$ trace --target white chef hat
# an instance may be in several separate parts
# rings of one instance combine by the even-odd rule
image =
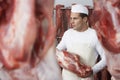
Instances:
[[[84,6],[80,4],[74,4],[76,5],[72,5],[71,10],[71,12],[79,13],[83,13],[88,15],[88,11],[87,7]]]

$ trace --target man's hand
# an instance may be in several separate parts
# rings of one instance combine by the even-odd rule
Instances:
[[[85,67],[82,71],[81,70],[79,74],[76,74],[79,76],[83,78],[85,78],[91,76],[93,73],[93,69],[92,71],[91,67],[85,65],[86,69]]]

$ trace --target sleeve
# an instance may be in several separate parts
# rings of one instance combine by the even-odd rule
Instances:
[[[100,56],[101,60],[96,64],[92,67],[93,71],[93,74],[95,74],[101,70],[106,66],[106,61],[105,52],[101,44],[100,45],[100,40],[99,42],[98,38],[95,39],[97,39],[96,46],[96,50],[97,52]]]
[[[66,50],[66,46],[65,41],[66,41],[65,32],[60,42],[57,46],[56,48],[61,51],[62,50]]]

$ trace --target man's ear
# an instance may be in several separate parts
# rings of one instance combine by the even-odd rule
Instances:
[[[86,18],[85,16],[83,19],[84,22],[87,22],[88,20],[87,16]]]

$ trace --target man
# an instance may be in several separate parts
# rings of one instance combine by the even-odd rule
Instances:
[[[57,46],[56,52],[57,58],[58,61],[61,67],[63,68],[62,73],[63,80],[94,80],[93,75],[102,69],[106,66],[106,62],[105,55],[104,51],[99,41],[97,36],[96,31],[88,26],[88,14],[89,16],[88,9],[86,7],[80,4],[75,4],[77,5],[72,5],[71,12],[71,24],[73,28],[67,30],[64,34],[61,41],[60,42]],[[95,64],[97,59],[98,55],[100,55],[101,59],[97,64]],[[69,57],[68,59],[65,57]],[[80,59],[78,57],[79,55]]]

